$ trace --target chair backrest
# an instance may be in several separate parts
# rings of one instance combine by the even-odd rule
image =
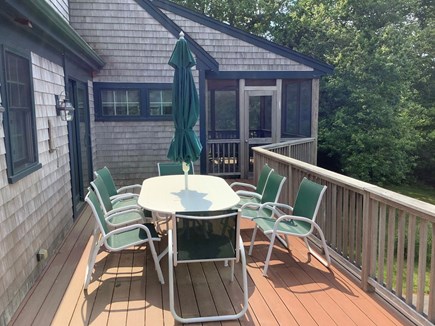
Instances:
[[[269,176],[266,184],[264,190],[263,194],[261,198],[261,203],[272,202],[277,202],[282,189],[284,183],[286,179],[286,177],[282,176],[274,171],[272,171]]]
[[[105,185],[109,196],[113,196],[117,194],[117,188],[115,184],[112,176],[108,168],[106,166],[94,172],[95,176],[100,176],[104,182]]]
[[[274,171],[275,170],[271,168],[267,165],[269,164],[265,164],[262,169],[259,176],[255,192],[261,195],[263,194],[265,186],[272,171]]]
[[[184,172],[182,168],[182,163],[180,162],[158,162],[157,164],[158,168],[158,172],[159,176],[170,175],[180,175],[184,174]],[[189,174],[194,174],[194,168],[192,163],[191,161],[188,173]]]
[[[105,214],[113,209],[113,206],[111,200],[105,184],[103,180],[99,174],[91,183],[91,185],[97,196],[101,204],[101,206]]]
[[[320,204],[327,187],[311,181],[304,177],[300,185],[295,202],[293,208],[293,215],[305,217],[315,221]],[[299,224],[304,222],[298,221]]]
[[[174,265],[181,263],[207,261],[232,260],[238,261],[239,257],[240,210],[234,209],[229,210],[194,212],[186,212],[173,214],[173,230],[174,256]]]
[[[89,186],[88,191],[88,193],[85,198],[85,201],[88,203],[92,210],[94,216],[101,231],[103,235],[105,235],[109,232],[104,215],[104,213],[101,208],[100,205],[99,201],[95,192]]]

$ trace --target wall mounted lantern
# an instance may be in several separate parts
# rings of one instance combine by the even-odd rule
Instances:
[[[66,121],[72,121],[74,117],[74,110],[75,110],[73,106],[66,96],[65,96],[63,100],[60,99],[61,95],[55,95],[56,107],[57,115],[61,117],[61,120]]]

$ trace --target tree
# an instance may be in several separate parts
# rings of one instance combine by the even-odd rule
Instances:
[[[429,0],[369,0],[365,1],[351,0],[293,0],[282,1],[248,0],[230,1],[179,0],[178,2],[199,7],[202,12],[232,25],[271,39],[290,48],[325,61],[335,66],[334,74],[322,79],[321,87],[319,123],[319,158],[330,158],[319,163],[350,176],[374,183],[398,183],[413,175],[421,178],[428,173],[434,174],[435,152],[433,84],[434,78],[434,7]]]

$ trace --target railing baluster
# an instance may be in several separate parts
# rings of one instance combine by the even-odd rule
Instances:
[[[396,210],[391,207],[388,207],[388,218],[387,222],[388,224],[387,247],[387,262],[386,285],[387,289],[392,290],[393,278],[394,253],[395,245],[394,246],[395,232],[395,220],[396,222],[395,213]]]
[[[417,294],[416,310],[420,313],[424,312],[423,311],[425,298],[425,288],[426,270],[427,248],[427,234],[428,224],[426,220],[419,220],[419,246],[418,269]]]
[[[431,223],[431,231],[432,238],[431,236],[432,241],[431,246],[431,254],[432,260],[431,258],[430,277],[430,289],[433,289],[435,282],[435,245],[434,241],[435,237],[435,232],[434,223]],[[428,301],[429,299],[428,308],[428,318],[430,322],[435,323],[435,291],[431,290],[429,292],[429,296]]]
[[[378,268],[377,279],[380,284],[382,284],[384,280],[384,275],[385,253],[385,246],[386,224],[386,205],[382,203],[380,203],[379,217],[378,248]]]
[[[356,217],[356,226],[355,230],[356,234],[356,257],[355,262],[358,267],[361,268],[362,262],[362,243],[363,221],[363,199],[364,197],[359,194],[357,196]]]
[[[401,211],[398,218],[398,229],[397,260],[397,264],[396,287],[396,293],[399,298],[403,297],[402,296],[403,288],[403,276],[404,262],[405,232],[405,212]]]
[[[349,260],[352,262],[356,261],[355,260],[355,252],[356,254],[355,245],[355,239],[356,235],[355,232],[356,214],[355,203],[355,194],[354,192],[350,192],[349,197],[350,195],[349,216]]]
[[[413,282],[414,270],[415,248],[415,235],[416,219],[414,215],[410,215],[408,225],[408,236],[407,259],[407,264],[406,287],[406,298],[405,300],[408,305],[411,305],[413,302]]]
[[[427,324],[435,321],[435,243],[435,232],[432,227],[435,222],[435,205],[427,203],[354,179],[275,153],[280,151],[275,148],[287,148],[292,157],[301,158],[306,156],[305,148],[311,148],[296,142],[289,145],[276,144],[254,149],[254,153],[256,169],[260,169],[265,162],[282,173],[288,173],[289,183],[286,196],[280,198],[290,204],[295,200],[290,195],[296,193],[300,182],[304,176],[328,186],[327,193],[322,204],[318,222],[323,228],[327,243],[334,249],[333,256],[357,277],[360,277],[362,288],[367,291],[375,291],[388,301],[413,322],[417,324]],[[415,252],[417,243],[419,243],[419,251]],[[426,268],[430,260],[430,271]],[[425,282],[429,277],[431,282]],[[427,249],[431,245],[430,253]],[[261,166],[256,164],[262,162]]]
[[[343,256],[345,257],[349,257],[349,205],[349,193],[348,189],[344,189],[343,196]]]

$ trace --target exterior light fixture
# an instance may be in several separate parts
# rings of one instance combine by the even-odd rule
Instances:
[[[60,99],[61,95],[55,95],[56,107],[57,115],[61,117],[61,120],[66,121],[72,121],[74,117],[74,110],[75,110],[73,106],[66,96],[64,97],[63,101]]]

